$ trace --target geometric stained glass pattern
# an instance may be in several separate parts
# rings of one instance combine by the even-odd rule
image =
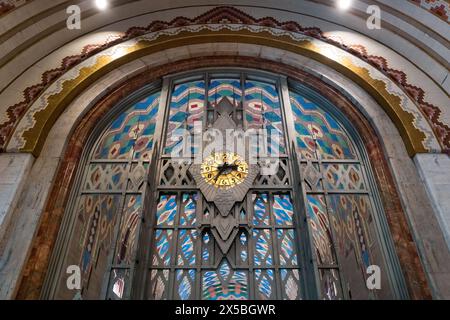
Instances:
[[[202,121],[205,108],[205,81],[193,81],[190,82],[179,84],[174,87],[171,98],[169,120],[167,131],[165,151],[166,154],[178,154],[181,152],[184,145],[184,139],[188,139],[191,137],[184,137],[182,136],[185,130],[189,131],[191,134],[193,130],[195,122]],[[191,152],[196,154],[199,146],[193,145]]]
[[[97,146],[94,156],[95,159],[129,159],[132,155],[134,159],[148,159],[153,146],[153,136],[155,132],[156,120],[158,111],[160,96],[160,91],[142,100],[118,116],[103,135]]]
[[[195,286],[196,270],[192,269],[188,270],[184,270],[180,269],[176,271],[176,292],[178,296],[177,298],[181,300],[187,300],[192,299],[192,294]]]
[[[178,256],[177,265],[182,266],[188,265],[190,266],[195,265],[196,259],[196,241],[198,237],[198,231],[194,229],[180,229],[178,235]]]
[[[273,208],[275,219],[276,224],[282,226],[280,225],[292,226],[293,224],[293,205],[289,195],[274,195],[274,206]]]
[[[253,223],[255,226],[264,225],[268,225],[270,220],[269,210],[267,208],[268,198],[268,194],[266,193],[262,193],[260,194],[253,194],[252,197],[254,205],[254,210]]]
[[[208,123],[214,123],[214,112],[210,112],[225,98],[236,111],[236,118],[238,126],[242,125],[247,129],[262,130],[267,136],[254,145],[255,150],[265,155],[273,155],[286,154],[283,125],[281,113],[281,105],[277,87],[273,84],[252,80],[245,80],[244,85],[239,78],[214,78],[208,81],[208,91],[207,96],[208,108],[205,104],[205,96],[206,86],[204,80],[197,80],[174,85],[171,95],[170,109],[168,127],[166,135],[165,154],[182,155],[182,151],[197,154],[199,146],[192,136],[195,122],[202,122],[207,112]],[[244,116],[243,120],[241,105],[243,94],[246,98],[243,106]],[[192,145],[191,150],[186,149],[188,144]]]
[[[152,299],[240,299],[302,299],[303,280],[319,280],[319,295],[324,299],[341,299],[345,296],[360,297],[369,296],[365,287],[366,268],[371,264],[383,265],[381,246],[378,242],[376,226],[367,174],[352,140],[342,125],[319,105],[294,92],[289,93],[291,109],[285,118],[277,80],[252,80],[243,73],[228,72],[207,74],[201,79],[175,83],[166,97],[161,97],[160,92],[150,95],[117,116],[98,139],[83,170],[77,201],[77,223],[74,227],[76,240],[73,245],[80,255],[74,263],[82,268],[82,298],[96,297],[104,279],[109,279],[107,298],[121,299],[130,297],[132,277],[142,269],[134,267],[143,250],[149,256],[145,297]],[[212,126],[219,114],[230,113],[238,128],[260,130],[268,135],[249,146],[260,152],[257,160],[261,168],[269,168],[271,159],[265,160],[264,155],[282,154],[281,163],[273,173],[260,173],[243,202],[238,202],[230,213],[237,225],[227,226],[219,234],[212,222],[219,216],[215,205],[206,201],[188,170],[189,165],[165,157],[187,151],[196,154],[200,147],[192,138],[195,122]],[[156,142],[154,137],[157,118],[166,119],[161,136],[164,141],[162,156],[155,148],[159,177],[153,177],[149,160]],[[292,138],[299,156],[299,177],[291,176],[291,169],[296,166],[286,148],[285,129],[292,129],[295,134]],[[148,185],[146,176],[156,185],[156,209],[150,213],[142,209]],[[148,214],[152,223],[150,243],[139,244],[141,225],[141,221],[147,221]],[[303,270],[303,263],[311,260],[303,237],[310,237],[318,268]],[[233,238],[227,252],[222,252],[220,236],[228,231]],[[164,110],[164,117],[158,117],[159,104],[168,98],[168,111]],[[292,186],[298,182],[302,193],[293,195]],[[194,142],[193,148],[186,150],[188,142]],[[314,279],[302,279],[314,273]]]
[[[284,266],[287,265],[293,266],[297,266],[298,262],[297,261],[297,251],[295,246],[295,242],[294,229],[277,229],[277,235],[279,247],[279,252],[280,264]]]
[[[84,299],[124,299],[129,298],[131,279],[135,265],[142,215],[143,196],[149,184],[145,183],[154,142],[154,136],[160,100],[160,91],[146,97],[117,115],[98,138],[88,154],[87,164],[81,171],[83,179],[77,187],[76,193],[78,206],[77,219],[70,235],[72,242],[77,243],[76,252],[73,248],[69,249],[72,254],[64,258],[68,265],[79,263],[82,269],[82,287],[77,294]],[[159,247],[160,255],[164,254],[165,246]],[[107,285],[106,293],[102,291],[104,285]],[[64,288],[60,293],[64,295]],[[164,235],[160,235],[160,241]]]
[[[281,279],[282,288],[283,300],[296,300],[300,299],[300,295],[299,288],[300,280],[299,269],[280,269]]]
[[[98,190],[99,191],[112,190],[116,191],[121,190],[125,187],[127,164],[91,164],[88,168],[84,189],[90,191]]]
[[[323,167],[324,171],[324,175],[326,186],[329,190],[350,190],[365,191],[365,185],[361,170],[360,165],[352,164],[324,164]]]
[[[261,300],[270,300],[275,298],[275,291],[276,291],[274,275],[274,269],[254,269],[255,278],[256,296]]]
[[[296,135],[297,148],[301,154],[302,158],[311,159],[316,159],[316,151],[322,159],[355,159],[356,155],[348,136],[342,128],[329,113],[321,109],[314,103],[294,92],[290,92],[290,99],[294,120]]]
[[[208,101],[214,108],[223,98],[227,98],[234,106],[238,106],[242,99],[242,92],[241,83],[240,79],[211,79],[209,86]]]
[[[198,196],[196,193],[184,193],[182,196],[183,206],[183,210],[180,214],[180,225],[185,226],[191,226],[195,225],[196,221],[196,204]]]
[[[202,286],[202,299],[207,300],[247,300],[249,292],[247,275],[247,271],[241,271],[233,270],[225,258],[221,263],[217,271],[205,271],[203,275]]]
[[[176,217],[177,210],[176,195],[161,195],[157,208],[156,219],[158,227],[163,225],[174,226],[174,221]]]
[[[325,197],[321,195],[307,195],[307,212],[311,229],[314,247],[316,255],[319,265],[331,265],[336,263],[333,247],[333,242],[331,234],[330,224],[326,208]]]
[[[263,150],[259,150],[263,155],[264,153],[276,155],[285,153],[284,133],[281,112],[281,108],[280,101],[277,89],[275,85],[253,80],[247,80],[245,83],[245,99],[246,103],[244,111],[245,111],[245,122],[248,129],[262,129],[266,130],[268,136],[266,141],[267,147]]]
[[[154,239],[153,257],[152,264],[155,266],[169,266],[171,261],[172,244],[173,230],[156,229],[155,232]]]
[[[272,265],[273,263],[272,257],[271,238],[271,229],[253,229],[253,236],[255,244],[254,257],[254,265],[259,266]]]

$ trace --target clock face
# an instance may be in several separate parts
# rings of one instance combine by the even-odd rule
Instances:
[[[229,189],[242,183],[246,178],[248,174],[248,164],[238,155],[234,153],[214,153],[205,159],[201,166],[200,172],[205,182],[220,189]]]

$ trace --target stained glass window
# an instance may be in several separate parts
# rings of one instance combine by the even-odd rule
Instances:
[[[227,77],[212,76],[207,80],[199,80],[176,84],[173,88],[170,100],[169,122],[167,131],[165,153],[175,155],[198,154],[200,146],[192,136],[195,122],[201,123],[204,129],[210,128],[212,124],[217,118],[217,106],[223,99],[229,103],[233,119],[240,128],[248,130],[253,129],[260,137],[256,145],[252,146],[256,149],[255,153],[270,155],[286,154],[283,124],[281,110],[281,104],[277,85],[273,83],[246,79],[244,75]],[[204,92],[208,92],[207,97]]]
[[[306,195],[306,210],[315,258],[317,262],[321,291],[320,297],[324,299],[371,299],[381,295],[391,295],[389,288],[377,292],[368,290],[365,284],[368,277],[367,268],[373,264],[386,268],[385,261],[381,254],[379,243],[377,239],[375,218],[372,211],[371,192],[363,168],[363,164],[348,134],[332,114],[298,93],[290,92],[290,99],[295,129],[295,144],[300,157],[301,177]]]
[[[72,219],[73,227],[71,231],[67,259],[64,265],[79,265],[81,270],[82,287],[78,294],[84,299],[126,299],[130,297],[131,283],[138,245],[142,214],[143,198],[146,188],[144,178],[147,173],[154,144],[154,137],[160,99],[160,92],[150,94],[118,114],[106,127],[104,131],[96,140],[87,158],[87,163],[81,175],[82,179],[76,192],[74,204],[76,209]],[[66,289],[64,272],[57,298],[73,298],[74,292]]]
[[[376,265],[387,271],[386,244],[380,237],[383,213],[364,153],[348,130],[349,126],[332,106],[306,97],[315,96],[288,87],[286,81],[274,75],[224,70],[193,73],[187,78],[174,77],[161,92],[168,92],[164,98],[159,91],[150,94],[102,124],[85,155],[68,208],[70,212],[62,237],[67,253],[57,258],[62,270],[68,265],[79,265],[82,273],[82,288],[79,294],[84,299],[127,299],[135,297],[149,299],[262,300],[277,299],[292,300],[309,298],[330,299],[355,299],[392,298],[391,279],[383,275],[382,290],[371,291],[366,288],[367,266]],[[259,132],[258,141],[247,146],[255,152],[259,172],[241,201],[236,202],[226,217],[215,204],[207,200],[191,174],[190,165],[205,145],[193,136],[199,125],[203,133],[215,126],[217,119],[224,115],[231,119],[237,130]],[[73,298],[74,293],[67,290],[65,283],[67,274],[60,272],[55,297],[60,299]],[[158,108],[163,101],[167,101],[165,108]],[[137,287],[131,286],[139,279]],[[174,156],[184,158],[180,162]]]

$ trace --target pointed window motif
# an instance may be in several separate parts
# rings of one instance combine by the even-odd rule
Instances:
[[[126,299],[130,297],[132,278],[134,274],[142,218],[143,196],[147,189],[144,179],[148,171],[154,144],[154,137],[160,99],[159,91],[148,95],[117,115],[109,124],[94,144],[88,157],[82,181],[75,197],[72,219],[73,229],[71,230],[67,257],[63,264],[80,266],[82,281],[81,290],[75,294],[85,299]],[[74,292],[66,289],[65,281],[60,281],[57,298],[70,299],[74,297]],[[160,238],[171,236],[167,233],[160,235]],[[163,253],[168,248],[160,248]]]
[[[112,299],[242,300],[353,299],[397,298],[403,289],[396,262],[382,209],[364,151],[356,142],[357,136],[335,107],[318,99],[310,89],[300,89],[275,75],[226,70],[218,72],[197,72],[186,78],[171,78],[161,90],[142,97],[125,111],[120,112],[99,130],[86,152],[68,208],[64,232],[60,232],[61,251],[54,257],[57,279],[49,278],[53,298]],[[207,135],[212,129],[222,134],[229,130],[233,134],[257,132],[256,140],[243,140],[242,145],[256,154],[253,159],[223,144],[223,152],[216,150],[204,155],[207,144],[195,134]],[[65,286],[67,276],[64,271],[68,265],[80,265],[83,287],[75,294]],[[377,264],[384,272],[381,279],[382,290],[367,290],[367,267]]]
[[[365,283],[368,277],[367,268],[373,264],[387,271],[387,266],[382,254],[377,232],[377,220],[373,210],[373,200],[371,196],[375,190],[370,190],[363,168],[362,160],[356,151],[349,135],[332,114],[295,92],[290,92],[290,99],[295,129],[295,143],[299,156],[301,177],[306,195],[306,211],[319,275],[321,296],[324,299],[368,299],[390,297],[390,290],[369,291]]]

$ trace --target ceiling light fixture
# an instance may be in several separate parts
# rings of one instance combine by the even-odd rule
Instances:
[[[98,9],[103,10],[105,10],[108,6],[108,0],[95,0],[95,3]]]
[[[343,10],[347,10],[351,7],[352,1],[353,0],[338,0],[337,3],[339,9]]]

